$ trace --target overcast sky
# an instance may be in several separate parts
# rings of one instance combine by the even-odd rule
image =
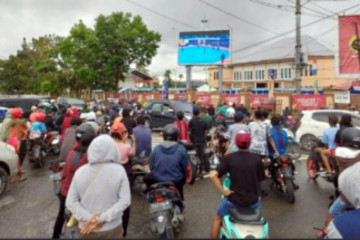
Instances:
[[[146,0],[0,0],[0,59],[6,59],[20,49],[23,36],[29,40],[48,34],[54,34],[67,37],[71,27],[81,19],[88,27],[93,27],[95,18],[100,14],[107,15],[117,11],[129,12],[135,15],[140,15],[149,29],[159,32],[162,36],[157,55],[153,59],[151,65],[147,67],[152,75],[162,76],[166,69],[173,69],[173,78],[181,73],[185,76],[185,67],[177,65],[177,43],[179,31],[223,29],[232,29],[232,40],[233,60],[240,61],[243,54],[248,54],[271,43],[270,38],[274,41],[295,36],[295,0]],[[335,33],[336,23],[335,17],[330,18],[320,21],[321,19],[345,9],[351,8],[344,13],[349,14],[360,14],[360,0],[300,0],[303,5],[301,23],[305,25],[317,21],[318,22],[302,29],[302,34],[310,35],[333,51],[336,39]],[[205,67],[193,67],[192,79],[206,79]],[[254,43],[266,41],[258,47],[253,47]],[[201,22],[204,18],[209,22],[205,27]],[[281,37],[278,35],[291,30],[291,32]]]

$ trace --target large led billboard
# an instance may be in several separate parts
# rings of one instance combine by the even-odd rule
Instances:
[[[230,64],[230,30],[214,30],[212,31],[200,31],[184,32],[180,32],[179,36],[178,51],[178,64],[183,65],[207,65]]]

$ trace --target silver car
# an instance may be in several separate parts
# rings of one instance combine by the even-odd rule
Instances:
[[[14,148],[10,145],[3,142],[0,142],[0,193],[0,199],[6,192],[7,188],[10,181],[10,177],[14,177],[17,174],[18,170],[17,165],[18,161],[18,157],[16,153]]]

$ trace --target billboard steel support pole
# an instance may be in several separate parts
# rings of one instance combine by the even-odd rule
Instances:
[[[223,81],[223,65],[219,65],[218,68],[218,78],[219,76],[218,83],[218,92],[222,93],[222,89],[223,85],[222,87]]]
[[[186,88],[187,90],[191,88],[191,65],[186,65]]]
[[[295,58],[295,76],[296,92],[299,96],[301,93],[301,73],[302,69],[301,62],[301,29],[300,22],[301,10],[300,12],[301,7],[300,0],[296,0],[296,13],[295,11],[296,19],[296,35]]]

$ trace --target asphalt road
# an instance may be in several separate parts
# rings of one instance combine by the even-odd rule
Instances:
[[[51,238],[53,228],[59,205],[58,199],[53,192],[52,184],[49,179],[51,172],[47,166],[41,169],[33,167],[29,162],[25,160],[24,167],[28,179],[24,182],[11,184],[10,192],[0,200],[0,238]],[[270,188],[271,179],[267,181],[265,188],[270,194],[262,200],[263,215],[269,221],[270,238],[314,238],[316,231],[312,227],[321,227],[324,221],[330,201],[328,198],[332,191],[332,185],[320,179],[315,182],[307,177],[305,161],[301,160],[296,163],[297,172],[296,179],[301,188],[295,193],[296,200],[294,204],[288,203],[284,197]],[[208,177],[204,179],[196,181],[194,185],[188,185],[184,186],[185,196],[185,223],[177,238],[208,238],[210,234],[211,221],[221,197]],[[148,229],[149,216],[148,211],[148,205],[144,197],[137,192],[132,192],[131,214],[128,232],[128,238],[157,238]],[[153,136],[154,145],[161,140],[157,132]],[[47,164],[57,158],[49,156]]]

